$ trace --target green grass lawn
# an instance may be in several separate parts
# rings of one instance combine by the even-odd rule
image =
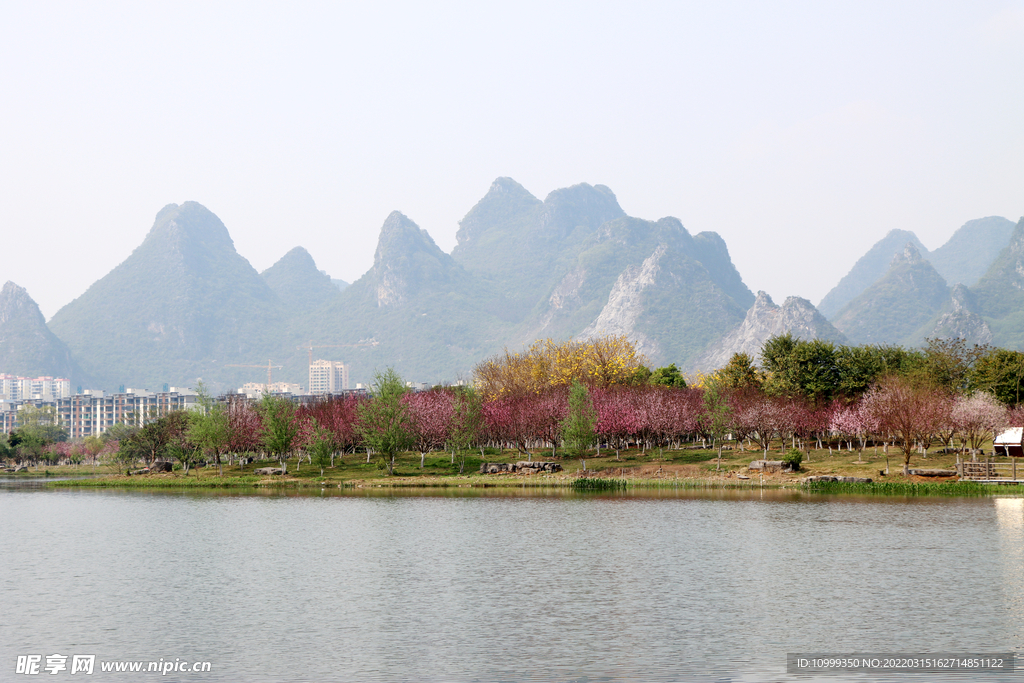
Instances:
[[[254,469],[277,466],[277,461],[263,461],[243,466],[223,464],[222,475],[215,465],[190,470],[187,475],[179,469],[163,474],[118,475],[106,467],[51,466],[35,468],[16,476],[107,474],[111,476],[55,483],[61,486],[119,486],[146,488],[179,487],[247,487],[270,486],[301,487],[376,486],[400,487],[419,486],[568,486],[579,477],[624,479],[636,485],[673,485],[684,482],[701,482],[708,485],[744,485],[797,486],[805,476],[824,474],[872,478],[876,482],[899,483],[935,483],[942,480],[919,477],[903,478],[901,456],[890,448],[888,476],[879,475],[887,466],[882,449],[867,448],[862,452],[815,450],[804,460],[800,472],[764,475],[747,469],[752,460],[763,458],[763,452],[735,448],[724,451],[719,465],[716,451],[709,449],[628,449],[617,454],[606,449],[583,463],[576,459],[557,457],[562,473],[527,475],[480,475],[481,462],[514,462],[528,459],[524,454],[511,450],[486,449],[482,457],[479,450],[466,455],[462,475],[458,456],[453,464],[451,453],[429,452],[421,469],[419,452],[402,453],[397,459],[392,477],[373,458],[367,463],[365,453],[349,454],[335,460],[335,466],[324,471],[304,460],[289,459],[287,476],[255,476]],[[955,469],[955,453],[911,458],[911,468]],[[552,460],[550,449],[533,452],[532,460]],[[767,453],[768,460],[781,459],[784,454],[778,448]],[[1024,462],[1020,474],[1024,478]]]

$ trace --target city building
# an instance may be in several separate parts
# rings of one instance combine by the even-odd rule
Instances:
[[[70,380],[66,378],[42,377],[31,378],[16,376],[8,374],[0,374],[0,400],[14,401],[31,400],[53,401],[70,396],[71,392]]]
[[[90,391],[61,399],[56,402],[59,424],[67,430],[70,439],[102,434],[116,424],[127,424],[140,427],[173,411],[194,409],[196,402],[196,394],[193,390],[170,387],[168,392],[152,392],[128,388],[124,393],[107,394],[101,391]]]
[[[321,395],[339,393],[349,390],[349,366],[343,362],[318,359],[309,365],[309,394],[314,395]]]
[[[15,429],[17,424],[17,402],[6,400],[0,400],[0,432],[5,434],[9,433]]]
[[[243,385],[238,391],[239,394],[244,394],[247,398],[254,399],[262,397],[267,387],[267,383],[250,382]],[[283,382],[275,382],[270,385],[270,394],[284,394],[301,395],[303,392],[301,385]]]

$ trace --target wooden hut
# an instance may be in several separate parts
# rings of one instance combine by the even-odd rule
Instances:
[[[993,444],[993,448],[995,455],[1003,455],[1016,458],[1024,457],[1024,427],[1015,427],[1004,431],[995,438]]]

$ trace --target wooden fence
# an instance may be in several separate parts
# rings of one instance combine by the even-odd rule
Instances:
[[[976,462],[970,461],[959,463],[957,468],[960,478],[964,480],[981,481],[997,483],[1008,483],[1021,481],[1018,477],[1018,467],[1016,458],[1010,458],[1009,461],[997,462],[990,460]],[[1020,466],[1020,476],[1024,476],[1024,466]]]

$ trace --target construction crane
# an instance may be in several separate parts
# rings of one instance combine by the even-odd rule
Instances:
[[[267,371],[267,390],[268,394],[272,385],[272,369],[280,369],[284,366],[279,365],[275,366],[272,365],[272,361],[268,360],[268,364],[266,366],[260,365],[232,364],[227,365],[224,367],[236,367],[259,368],[265,368]]]
[[[308,353],[308,365],[312,365],[312,350],[316,348],[331,348],[354,347],[371,347],[376,346],[380,343],[373,339],[366,341],[360,341],[359,343],[349,344],[314,345],[311,339],[309,346],[301,346],[296,348],[301,349],[307,349]]]

